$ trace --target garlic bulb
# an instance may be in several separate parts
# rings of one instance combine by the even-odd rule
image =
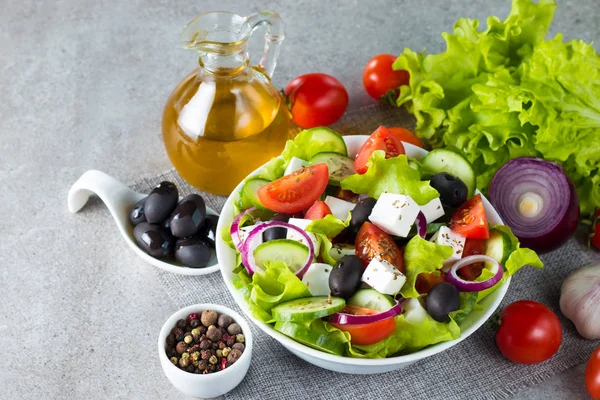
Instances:
[[[580,335],[587,339],[600,339],[600,265],[592,265],[580,269],[573,273],[563,282],[561,290],[560,305],[561,312],[570,320],[573,322]]]

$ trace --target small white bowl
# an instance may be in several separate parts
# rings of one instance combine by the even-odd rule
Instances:
[[[206,303],[188,306],[176,312],[166,321],[161,330],[158,339],[158,352],[161,365],[166,376],[175,387],[185,394],[193,397],[208,398],[218,397],[234,389],[244,378],[250,365],[252,353],[252,336],[249,325],[244,318],[234,311],[224,306]],[[171,330],[179,319],[185,319],[191,313],[200,313],[205,310],[213,310],[221,314],[229,315],[235,322],[239,324],[245,337],[245,348],[243,354],[235,363],[224,370],[208,374],[195,374],[184,371],[172,364],[166,353],[165,346],[165,341]]]

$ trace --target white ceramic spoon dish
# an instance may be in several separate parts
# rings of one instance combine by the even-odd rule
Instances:
[[[88,170],[71,187],[68,194],[68,208],[71,213],[77,213],[87,202],[91,193],[96,194],[106,205],[113,217],[122,236],[136,254],[146,262],[156,267],[173,273],[192,276],[209,274],[219,270],[214,250],[208,266],[204,268],[192,268],[175,264],[155,258],[147,254],[138,247],[133,236],[133,228],[129,221],[129,212],[136,203],[148,195],[133,191],[121,182],[105,173],[97,170]],[[207,214],[218,215],[215,211],[207,207]]]

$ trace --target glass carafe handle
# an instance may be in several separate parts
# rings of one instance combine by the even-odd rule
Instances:
[[[263,54],[259,65],[269,77],[271,77],[275,69],[280,50],[280,45],[284,38],[284,24],[278,13],[271,11],[262,11],[252,14],[246,18],[246,22],[252,31],[263,24],[268,24],[268,30],[265,36],[265,44]]]

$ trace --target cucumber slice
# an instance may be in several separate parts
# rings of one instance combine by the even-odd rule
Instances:
[[[307,156],[309,160],[318,153],[323,152],[331,152],[341,154],[345,156],[348,156],[346,145],[343,139],[343,137],[336,132],[328,128],[322,127],[316,127],[300,132],[295,140],[300,143],[305,144],[310,144],[310,146],[306,146]]]
[[[321,152],[312,157],[309,162],[311,164],[325,163],[328,165],[329,173],[329,182],[330,184],[339,186],[341,181],[348,176],[356,173],[354,166],[354,160],[344,155],[332,152]]]
[[[355,255],[355,248],[353,245],[345,244],[334,244],[331,249],[330,248],[329,254],[336,262],[338,261],[343,257],[347,255]]]
[[[261,187],[271,182],[261,178],[252,178],[247,180],[242,188],[241,194],[242,208],[245,209],[254,206],[261,209],[265,209],[265,208],[258,199],[257,192]]]
[[[471,164],[461,153],[451,149],[434,149],[423,159],[421,163],[424,169],[427,170],[433,174],[441,172],[446,172],[457,177],[463,181],[469,190],[469,195],[473,194],[476,188],[476,177]]]
[[[302,322],[309,321],[331,315],[339,311],[345,307],[345,300],[337,297],[317,296],[319,297],[310,297],[292,300],[275,306],[271,311],[274,320],[279,321],[291,321]]]
[[[392,297],[388,295],[382,294],[377,291],[373,289],[361,289],[356,292],[348,301],[348,305],[357,306],[379,311],[386,311],[393,307],[396,304]]]
[[[345,347],[344,343],[334,338],[330,334],[316,332],[304,326],[291,322],[283,322],[279,321],[274,325],[274,329],[284,334],[301,343],[313,348],[335,355],[342,355],[344,351]]]
[[[486,241],[485,250],[485,254],[495,259],[502,265],[507,261],[510,255],[514,250],[511,239],[508,234],[498,230],[492,229],[490,232],[490,238]]]
[[[264,262],[278,260],[285,262],[287,266],[293,273],[297,273],[307,262],[309,257],[309,250],[307,246],[295,240],[287,239],[274,239],[260,244],[254,251],[255,264],[260,268],[264,270]]]

